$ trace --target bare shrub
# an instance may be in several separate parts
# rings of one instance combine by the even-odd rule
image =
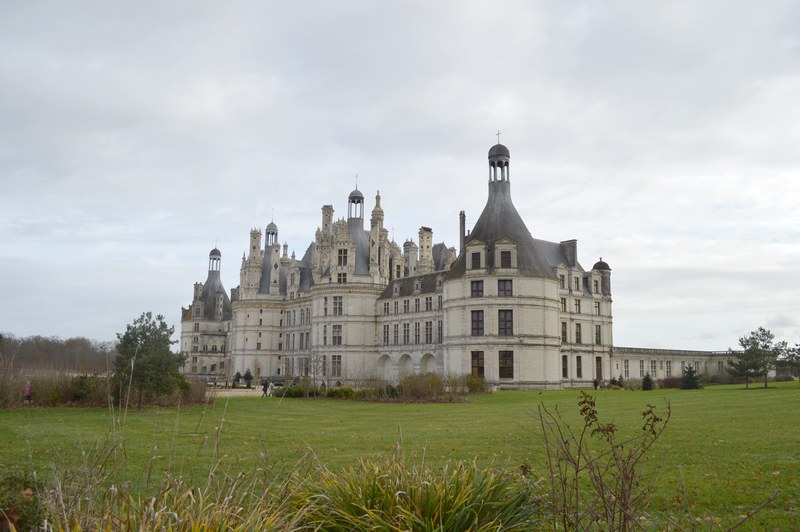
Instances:
[[[637,521],[647,507],[652,487],[645,485],[637,467],[664,431],[670,419],[671,411],[668,403],[665,417],[657,416],[654,406],[648,405],[642,413],[643,422],[640,435],[618,441],[618,429],[614,423],[600,423],[594,397],[582,391],[578,404],[583,422],[581,429],[573,430],[557,410],[553,414],[541,403],[538,409],[538,419],[542,428],[550,485],[550,502],[552,525],[555,529],[582,530],[594,527],[613,530],[631,530],[638,527]]]

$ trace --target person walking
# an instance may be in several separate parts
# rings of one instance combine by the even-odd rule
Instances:
[[[24,389],[24,393],[25,399],[28,404],[32,404],[32,386],[30,380],[26,381]]]

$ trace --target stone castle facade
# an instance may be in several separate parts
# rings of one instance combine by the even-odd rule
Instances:
[[[184,371],[195,378],[222,381],[249,370],[256,380],[282,381],[303,376],[328,385],[353,384],[376,378],[394,382],[406,374],[436,373],[445,376],[477,375],[494,387],[553,389],[589,385],[615,377],[640,378],[644,367],[654,378],[680,374],[680,368],[688,363],[708,372],[717,372],[723,355],[717,353],[620,348],[627,358],[615,356],[612,331],[611,268],[601,258],[588,271],[578,262],[577,241],[550,242],[533,238],[511,201],[510,151],[499,143],[489,150],[488,200],[471,233],[465,233],[465,214],[461,211],[459,249],[434,242],[432,228],[421,226],[417,242],[407,240],[402,247],[389,239],[378,193],[366,228],[364,195],[356,188],[348,197],[346,218],[335,220],[333,205],[323,205],[320,225],[301,259],[287,253],[288,245],[279,243],[276,223],[250,231],[249,250],[240,263],[240,285],[227,293],[220,282],[221,253],[216,248],[210,252],[207,282],[195,284],[193,302],[182,311],[180,349],[188,356]]]

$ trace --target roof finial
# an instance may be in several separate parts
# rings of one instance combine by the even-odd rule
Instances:
[[[499,129],[498,130],[496,134],[497,138],[497,144],[500,144],[500,137],[501,133]]]
[[[355,174],[355,178],[356,190],[358,189],[358,174]]]

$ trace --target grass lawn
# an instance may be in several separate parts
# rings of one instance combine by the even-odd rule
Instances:
[[[147,490],[149,473],[155,486],[164,470],[201,480],[218,459],[233,470],[255,470],[269,463],[289,468],[308,463],[312,456],[333,469],[356,464],[360,458],[392,454],[399,442],[405,459],[437,466],[449,461],[477,459],[480,465],[514,469],[528,463],[536,474],[543,475],[541,435],[534,413],[539,403],[558,409],[578,427],[577,399],[579,391],[501,392],[472,398],[467,404],[388,404],[345,401],[262,398],[219,398],[207,407],[157,408],[128,412],[124,421],[119,413],[98,409],[60,408],[28,408],[0,411],[0,465],[33,468],[45,479],[55,466],[80,463],[83,453],[104,441],[109,434],[123,434],[125,457],[118,453],[122,477]],[[636,434],[640,428],[641,412],[648,401],[663,411],[667,400],[672,406],[672,420],[642,471],[657,488],[651,509],[655,512],[684,512],[680,499],[682,481],[692,513],[700,518],[712,515],[729,525],[780,489],[779,498],[746,524],[752,528],[800,529],[800,415],[800,389],[797,382],[771,384],[771,388],[745,390],[740,386],[711,386],[698,391],[662,390],[643,392],[600,390],[595,393],[601,421],[615,421],[623,434]]]

